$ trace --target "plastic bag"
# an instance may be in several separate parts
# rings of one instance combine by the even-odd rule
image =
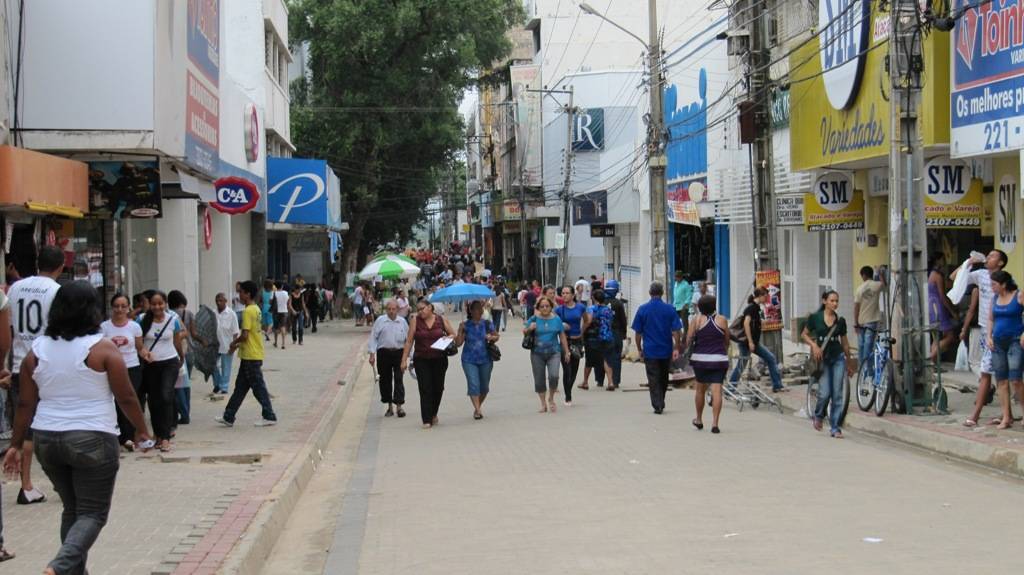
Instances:
[[[969,351],[967,345],[964,341],[961,341],[958,347],[956,357],[954,369],[956,371],[969,371]]]
[[[960,267],[952,287],[947,293],[949,300],[955,304],[959,304],[967,290],[972,263],[972,259],[968,259]]]

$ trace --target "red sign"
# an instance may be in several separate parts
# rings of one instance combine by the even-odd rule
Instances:
[[[214,208],[223,213],[232,214],[238,214],[248,212],[256,206],[259,199],[259,193],[257,187],[250,181],[237,177],[218,178],[214,183],[216,201],[209,204]]]
[[[245,128],[244,133],[245,148],[247,161],[251,163],[256,162],[259,157],[260,133],[258,115],[258,111],[255,105],[251,104],[246,104],[245,111],[244,124]]]
[[[203,229],[205,250],[209,250],[211,248],[213,239],[212,236],[212,221],[210,209],[208,207],[204,212]]]
[[[783,329],[783,321],[781,305],[781,275],[779,270],[765,270],[755,272],[755,287],[764,288],[768,293],[768,297],[763,307],[763,311],[764,317],[762,325],[762,331],[778,331]]]

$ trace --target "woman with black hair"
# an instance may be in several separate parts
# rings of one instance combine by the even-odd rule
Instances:
[[[930,355],[933,361],[938,360],[939,355],[951,347],[956,341],[956,334],[954,330],[959,319],[959,315],[955,307],[946,294],[946,277],[940,268],[945,256],[940,252],[930,254],[928,265],[928,302],[929,320],[932,325],[937,325],[941,336],[932,343]]]
[[[142,369],[139,358],[139,353],[142,349],[142,330],[139,324],[131,319],[130,314],[132,310],[127,295],[117,292],[110,301],[111,311],[111,318],[101,324],[100,329],[104,337],[113,343],[121,354],[127,368],[130,381],[133,389],[138,397],[141,389],[142,379]],[[120,430],[119,443],[128,451],[134,451],[134,427],[119,406],[117,410],[118,424]],[[139,398],[140,407],[144,400],[143,396]]]
[[[740,355],[737,363],[729,379],[730,385],[733,386],[737,384],[752,354],[756,354],[764,362],[768,369],[772,385],[772,392],[789,391],[783,386],[775,355],[760,343],[762,332],[762,316],[761,307],[767,299],[768,293],[764,287],[756,287],[748,300],[748,304],[742,313],[744,337],[738,343]]]
[[[154,434],[159,442],[158,446],[161,451],[169,451],[171,447],[170,442],[175,424],[175,385],[180,368],[184,362],[183,344],[185,336],[185,331],[178,316],[167,308],[167,297],[162,291],[155,291],[150,298],[150,307],[140,322],[143,334],[143,348],[140,354],[143,364],[143,393],[147,395]]]
[[[813,417],[813,425],[816,430],[822,431],[826,409],[830,419],[830,433],[833,438],[842,439],[843,435],[840,425],[845,415],[845,401],[844,386],[848,384],[844,377],[844,370],[847,377],[855,374],[855,367],[850,354],[846,320],[838,315],[839,297],[835,290],[828,290],[822,294],[820,310],[809,315],[802,333],[802,340],[810,346],[812,355],[821,364],[821,373],[818,378],[819,386],[817,403]]]
[[[186,296],[178,290],[173,290],[168,293],[167,302],[168,306],[178,317],[181,321],[184,329],[184,370],[179,369],[178,379],[176,379],[174,394],[175,398],[175,409],[174,418],[175,426],[190,424],[190,406],[191,376],[194,358],[194,351],[197,345],[206,346],[207,342],[198,335],[194,313],[187,309],[188,302]]]
[[[1022,386],[1022,370],[1024,370],[1024,321],[1021,316],[1024,312],[1024,293],[1020,292],[1011,274],[1003,270],[998,270],[991,273],[991,284],[994,294],[987,330],[987,345],[992,351],[992,363],[993,375],[997,386],[996,391],[1002,410],[1002,417],[997,426],[998,430],[1011,428],[1013,421],[1010,391],[1011,383],[1024,403],[1024,386]]]
[[[36,457],[62,499],[63,509],[60,532],[62,545],[43,573],[86,573],[87,554],[107,520],[119,465],[118,431],[115,401],[136,429],[135,440],[151,444],[145,422],[121,353],[100,331],[101,316],[99,294],[87,281],[74,281],[60,288],[52,302],[44,337],[37,338],[20,366],[21,394],[13,438],[4,458],[4,471],[10,475],[20,471],[21,447],[29,427],[33,430]]]
[[[710,386],[712,397],[712,433],[716,434],[720,433],[719,420],[722,407],[722,386],[729,366],[728,351],[730,339],[727,319],[717,312],[717,299],[711,295],[704,295],[698,300],[697,307],[698,315],[691,319],[686,334],[686,348],[692,347],[691,362],[696,378],[695,401],[696,417],[691,423],[698,431],[703,429],[703,414],[706,392]]]

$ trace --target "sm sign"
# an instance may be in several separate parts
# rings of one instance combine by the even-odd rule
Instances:
[[[604,131],[605,121],[604,110],[599,108],[581,110],[574,117],[572,132],[572,150],[577,151],[591,151],[604,150]]]
[[[863,191],[854,189],[851,176],[845,172],[831,171],[823,174],[816,179],[810,193],[805,194],[804,205],[804,226],[809,231],[825,231],[859,229],[864,228],[864,208]]]
[[[980,228],[982,217],[982,186],[980,181],[972,180],[970,170],[964,162],[943,157],[932,159],[926,166],[924,182],[925,202],[925,222],[927,227],[936,228]]]

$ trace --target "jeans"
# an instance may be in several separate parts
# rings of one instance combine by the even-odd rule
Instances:
[[[865,361],[873,354],[875,340],[877,336],[878,322],[869,322],[861,325],[863,326],[858,335],[858,366],[864,365]]]
[[[177,417],[176,421],[179,424],[190,424],[190,407],[191,387],[183,387],[174,389],[175,397],[175,405]]]
[[[992,354],[992,368],[995,381],[1008,381],[1019,382],[1022,378],[1022,361],[1024,361],[1024,351],[1021,347],[1019,337],[997,337],[993,339],[994,347]]]
[[[646,373],[648,380],[649,392],[652,406],[654,410],[659,412],[663,410],[665,406],[665,397],[668,385],[671,362],[670,358],[663,359],[647,358],[645,357],[644,361]]]
[[[385,404],[392,404],[403,405],[405,401],[405,391],[401,367],[402,349],[387,349],[381,348],[376,351],[377,365],[381,402]]]
[[[60,531],[61,547],[48,566],[61,575],[86,573],[87,554],[107,521],[119,465],[119,447],[116,435],[97,431],[71,431],[57,432],[34,430],[35,454],[42,468],[60,496],[63,506]]]
[[[218,354],[219,360],[213,375],[214,381],[214,391],[219,391],[224,393],[228,393],[231,375],[233,354],[229,353],[227,354]]]
[[[291,328],[291,336],[294,345],[297,341],[300,345],[303,341],[303,336],[305,320],[305,316],[302,312],[292,317]]]
[[[841,354],[836,358],[823,362],[823,371],[819,379],[818,399],[814,414],[815,419],[824,419],[826,409],[829,410],[830,429],[832,433],[841,431],[840,424],[845,414],[845,391],[846,379],[845,375],[846,365],[846,356]]]
[[[462,362],[462,366],[466,377],[469,396],[486,396],[489,392],[489,384],[493,368],[493,362],[489,361],[482,364],[475,364]]]
[[[763,344],[757,344],[754,353],[763,360],[767,366],[772,384],[772,389],[776,391],[782,389],[783,387],[775,356]],[[739,381],[741,375],[746,366],[751,354],[748,346],[744,344],[739,344],[740,357],[729,379],[730,384],[734,384]]]
[[[261,406],[263,420],[277,421],[271,402],[268,390],[262,374],[262,361],[242,359],[235,382],[235,389],[230,398],[224,412],[223,419],[229,423],[233,423],[239,408],[251,389],[254,396]]]
[[[502,330],[502,321],[504,313],[504,309],[492,309],[491,313],[492,315],[492,320],[496,330]]]
[[[561,363],[562,371],[564,400],[567,402],[572,402],[572,392],[579,369],[581,358],[574,355],[570,354],[570,361],[565,363],[564,358]],[[569,340],[570,352],[576,343],[582,351],[582,340],[577,338]]]
[[[606,362],[613,372],[610,374],[611,384],[617,387],[621,384],[622,358],[624,339],[615,334],[610,348],[605,357]]]
[[[119,405],[115,402],[119,432],[118,442],[122,444],[130,440],[134,440],[135,428],[122,411]],[[138,397],[142,382],[142,365],[128,368],[129,379],[133,389]],[[140,408],[143,404],[140,397]]]
[[[143,395],[147,395],[154,437],[157,441],[170,438],[171,431],[175,424],[175,383],[177,379],[180,365],[177,358],[160,361],[156,361],[143,366]]]
[[[448,365],[448,358],[444,356],[437,358],[420,358],[414,356],[414,364],[420,396],[421,418],[424,424],[431,423],[438,413],[444,390],[445,376]]]
[[[558,386],[560,359],[560,353],[556,352],[552,353],[539,353],[535,351],[531,351],[530,358],[536,393],[544,393],[546,389],[552,391],[556,390]],[[547,378],[547,385],[545,385],[545,371]]]
[[[310,309],[310,319],[311,333],[317,333],[317,326],[318,322],[319,310],[315,307]]]

